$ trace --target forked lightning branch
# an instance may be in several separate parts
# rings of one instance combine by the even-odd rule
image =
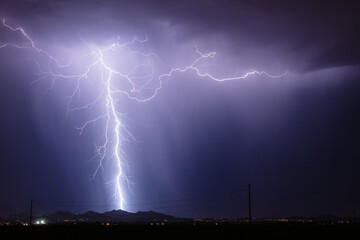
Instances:
[[[84,39],[82,43],[86,46],[87,53],[80,56],[72,57],[70,61],[64,64],[55,56],[39,47],[24,28],[11,26],[4,18],[1,25],[7,31],[20,36],[23,41],[12,41],[0,43],[0,49],[7,48],[27,49],[34,52],[34,60],[37,64],[38,80],[50,81],[50,89],[55,86],[56,81],[69,80],[74,82],[74,86],[67,98],[67,115],[85,110],[91,110],[96,105],[102,106],[102,113],[95,117],[86,121],[76,128],[81,135],[90,125],[99,124],[104,124],[103,140],[95,149],[98,164],[93,173],[93,177],[104,171],[106,166],[113,166],[113,178],[111,182],[114,187],[114,198],[119,209],[126,209],[126,195],[130,192],[131,186],[126,171],[130,165],[126,159],[123,149],[123,142],[134,137],[122,122],[123,117],[118,102],[125,98],[140,102],[146,102],[156,97],[157,93],[161,90],[164,78],[171,78],[174,73],[192,72],[195,77],[201,77],[220,82],[239,80],[255,75],[263,75],[269,78],[279,78],[287,74],[273,75],[263,71],[254,71],[248,72],[243,75],[228,77],[219,77],[200,70],[199,66],[205,64],[207,60],[215,57],[215,52],[205,53],[196,50],[198,57],[184,67],[174,67],[165,72],[159,72],[157,65],[161,60],[155,53],[145,52],[138,46],[146,44],[148,39],[139,39],[135,37],[131,41],[123,42],[119,38],[104,48],[89,46]],[[92,100],[80,106],[75,104],[82,91],[81,81],[96,81],[100,87],[97,96]],[[37,59],[39,55],[47,60],[45,64]],[[117,66],[125,61],[127,65],[126,69]],[[113,164],[104,164],[109,161]]]

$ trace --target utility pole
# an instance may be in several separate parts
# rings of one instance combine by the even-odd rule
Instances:
[[[251,186],[252,185],[248,184],[248,199],[249,215],[249,224],[253,223],[252,222],[251,209]]]
[[[32,223],[32,211],[33,199],[31,199],[30,202],[30,211],[29,224],[31,227]]]

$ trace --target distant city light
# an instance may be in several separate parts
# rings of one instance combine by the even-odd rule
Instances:
[[[41,219],[42,220],[38,220],[34,223],[37,225],[44,225],[45,224],[45,220]]]

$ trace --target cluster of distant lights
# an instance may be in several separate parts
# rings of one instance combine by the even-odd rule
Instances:
[[[46,221],[43,219],[38,219],[40,220],[36,220],[34,223],[34,225],[46,225]],[[26,222],[21,225],[26,226],[28,226],[32,224],[30,222],[30,224]]]
[[[125,209],[126,203],[124,189],[124,182],[130,188],[131,183],[124,172],[128,165],[123,153],[122,143],[128,138],[127,136],[133,137],[124,124],[122,120],[122,113],[120,113],[116,104],[123,97],[139,102],[146,102],[155,98],[158,92],[162,87],[162,82],[164,78],[171,78],[174,73],[181,73],[191,71],[198,77],[207,78],[219,82],[238,80],[244,79],[254,75],[262,75],[272,78],[279,78],[284,76],[287,72],[277,75],[272,75],[263,71],[251,71],[244,74],[230,77],[217,77],[209,73],[201,71],[199,67],[204,61],[215,57],[215,52],[203,53],[196,49],[198,56],[193,62],[184,67],[175,67],[164,73],[156,73],[156,69],[155,64],[160,61],[158,56],[153,53],[146,53],[133,49],[135,44],[144,44],[148,39],[140,40],[135,37],[132,41],[128,42],[122,43],[119,38],[114,42],[105,48],[95,47],[89,47],[83,39],[83,42],[90,52],[86,55],[80,57],[89,61],[82,72],[74,74],[69,74],[66,70],[76,65],[74,58],[69,62],[65,64],[61,64],[59,60],[48,52],[38,47],[34,41],[22,27],[13,27],[5,22],[5,18],[1,24],[10,31],[20,33],[24,40],[23,44],[8,42],[0,44],[0,48],[10,47],[20,49],[29,49],[46,57],[48,61],[47,65],[41,64],[34,59],[38,67],[39,80],[50,80],[52,89],[56,80],[63,79],[61,80],[70,79],[75,81],[76,85],[68,99],[67,110],[67,115],[77,111],[90,110],[98,103],[103,101],[104,113],[87,121],[81,126],[77,128],[81,135],[87,127],[101,121],[105,122],[104,142],[95,148],[95,152],[98,159],[98,165],[94,173],[93,178],[97,175],[98,171],[104,171],[104,161],[112,158],[114,163],[113,165],[116,172],[114,180],[112,181],[115,187],[114,196],[118,208]],[[80,84],[84,79],[89,80],[93,78],[93,73],[96,69],[100,69],[102,74],[95,77],[102,87],[98,96],[91,102],[79,107],[72,107],[72,103],[76,102],[81,92]],[[141,62],[133,66],[131,70],[127,72],[123,72],[111,66],[112,64],[104,58],[104,54],[114,54],[124,53],[141,58]],[[116,86],[116,79],[120,79],[128,84],[132,88],[129,90],[123,90]],[[153,92],[144,96],[143,91]],[[145,68],[148,70],[144,73],[140,70]],[[39,224],[42,224],[46,222],[40,219]],[[154,80],[157,84],[153,84]]]
[[[38,220],[34,223],[37,225],[45,225],[46,223],[46,221],[42,219],[40,220]]]

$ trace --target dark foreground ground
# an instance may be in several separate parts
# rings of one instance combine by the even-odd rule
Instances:
[[[360,231],[360,225],[348,224],[335,225],[303,224],[267,224],[263,225],[259,224],[248,225],[242,224],[236,225],[207,225],[203,226],[183,225],[154,226],[146,225],[119,225],[115,226],[89,225],[57,225],[31,226],[0,226],[0,239],[12,239],[15,237],[24,237],[32,239],[87,239],[97,237],[104,239],[104,237],[119,239],[216,239],[308,239],[316,237],[336,239],[349,239],[359,237]]]

